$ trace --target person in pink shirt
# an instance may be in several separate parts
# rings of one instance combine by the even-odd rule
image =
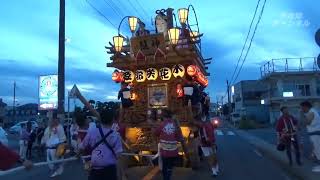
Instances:
[[[166,180],[170,180],[171,178],[174,164],[179,155],[178,154],[179,150],[178,149],[178,142],[180,142],[183,137],[182,136],[180,132],[179,134],[178,128],[172,118],[172,114],[171,111],[167,110],[162,110],[163,121],[161,123],[155,130],[154,132],[155,136],[159,137],[160,145],[160,157],[162,160],[162,171],[163,179]]]
[[[111,129],[114,114],[113,110],[107,109],[100,113],[101,122],[101,126],[95,128],[89,131],[80,145],[80,149],[85,149],[89,147],[91,150],[91,168],[88,179],[91,180],[99,180],[104,179],[113,180],[117,180],[117,160],[123,150],[121,140],[119,133]]]

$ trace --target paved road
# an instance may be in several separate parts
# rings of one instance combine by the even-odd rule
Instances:
[[[264,157],[252,146],[233,132],[233,131],[225,127],[221,127],[217,132],[218,151],[221,173],[216,179],[223,180],[292,180],[281,169],[280,167]],[[189,169],[177,169],[174,173],[173,179],[197,179],[201,180],[212,179],[210,172],[206,167],[204,163],[199,171],[193,171]],[[49,170],[45,167],[34,169],[29,172],[20,172],[3,178],[3,179],[14,180],[30,180],[31,178],[37,180],[45,180],[49,179]],[[61,180],[68,180],[73,179],[82,180],[86,180],[86,174],[82,169],[81,162],[66,163],[65,170],[63,175],[54,179]],[[144,168],[139,168],[130,170],[129,176],[131,180],[140,179],[149,171]],[[159,172],[153,179],[161,179]]]
[[[268,143],[275,144],[277,143],[277,137],[274,128],[265,128],[263,129],[258,129],[250,130],[246,131],[248,132],[268,142]],[[312,148],[309,138],[306,132],[307,131],[302,131],[299,138],[301,143],[303,144],[303,148],[302,150],[303,154],[306,158],[310,158],[310,156]]]

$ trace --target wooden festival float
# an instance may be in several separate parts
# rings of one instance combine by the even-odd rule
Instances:
[[[184,149],[188,149],[188,157],[190,158],[192,166],[196,166],[198,157],[192,133],[197,112],[193,111],[190,101],[185,102],[185,97],[184,86],[186,82],[186,77],[191,76],[193,81],[204,87],[208,87],[208,74],[206,65],[210,63],[211,58],[204,59],[201,53],[201,37],[204,35],[199,33],[199,27],[195,11],[192,5],[187,8],[178,9],[178,16],[180,23],[180,27],[173,21],[176,17],[172,8],[157,10],[155,20],[156,31],[154,33],[149,31],[144,28],[144,23],[138,18],[131,16],[124,17],[120,23],[117,36],[113,37],[113,44],[106,48],[111,60],[106,67],[112,67],[116,69],[112,75],[112,79],[117,83],[128,83],[130,91],[130,98],[134,104],[130,107],[120,109],[122,115],[121,122],[126,125],[126,141],[131,152],[142,153],[154,153],[158,151],[157,140],[152,134],[152,127],[160,123],[161,115],[161,109],[168,108],[174,113],[176,121],[181,128],[184,139]],[[120,34],[120,28],[123,21],[127,20],[132,34],[132,38],[127,38]],[[190,14],[193,14],[194,24],[190,24]],[[185,154],[182,147],[181,149],[181,155]]]

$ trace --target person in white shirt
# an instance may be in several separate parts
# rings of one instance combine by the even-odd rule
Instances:
[[[45,129],[44,135],[42,139],[42,144],[46,144],[45,145],[47,149],[47,162],[58,160],[63,158],[62,157],[58,157],[56,153],[59,145],[66,142],[66,136],[62,125],[60,124],[56,114],[53,114],[53,116],[49,122],[49,126]],[[54,173],[49,177],[54,177],[62,174],[63,172],[63,164],[49,164],[49,169]]]
[[[77,152],[78,150],[78,143],[77,141],[78,137],[78,133],[79,127],[76,122],[75,119],[71,125],[70,130],[70,139],[71,145],[74,150],[74,152]]]
[[[313,108],[311,103],[307,101],[305,101],[300,104],[302,111],[305,115],[306,122],[308,135],[310,136],[310,141],[312,142],[313,146],[313,152],[318,161],[319,159],[320,161],[320,117],[318,112]],[[313,168],[314,173],[315,172],[320,172],[320,166],[317,166]]]
[[[7,134],[3,128],[2,129],[3,125],[3,120],[0,116],[0,141],[3,145],[8,146],[8,140],[6,134]]]

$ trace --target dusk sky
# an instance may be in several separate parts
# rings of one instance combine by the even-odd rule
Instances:
[[[76,83],[87,98],[104,101],[115,99],[120,86],[111,81],[112,68],[106,68],[106,64],[109,60],[109,56],[105,51],[104,47],[118,31],[113,25],[118,26],[121,19],[119,15],[136,15],[145,21],[149,29],[154,30],[151,20],[157,9],[172,7],[175,11],[179,8],[186,7],[190,4],[194,5],[198,17],[200,30],[204,35],[202,39],[203,55],[215,59],[209,67],[210,76],[208,91],[213,99],[224,94],[226,89],[226,79],[230,79],[238,59],[258,0],[163,0],[159,1],[151,0],[88,0],[112,22],[110,23],[104,18],[84,0],[66,0],[66,36],[68,40],[66,44],[66,87],[68,91]],[[37,102],[38,92],[38,75],[53,74],[57,73],[58,51],[58,28],[59,0],[2,0],[0,7],[0,98],[10,105],[12,104],[13,88],[13,81],[17,82],[17,97],[19,104]],[[318,56],[320,49],[314,41],[314,34],[320,26],[320,0],[267,0],[264,13],[252,44],[251,49],[238,80],[260,79],[260,66],[268,60],[275,58],[298,57],[311,57]]]

